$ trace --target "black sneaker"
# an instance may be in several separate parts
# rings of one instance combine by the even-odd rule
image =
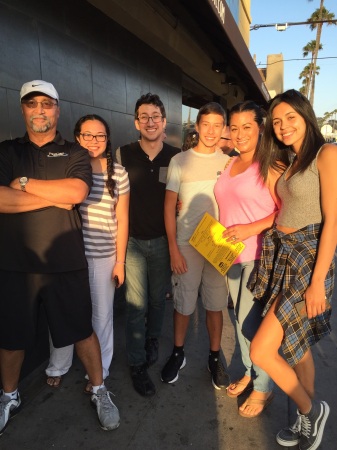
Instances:
[[[151,396],[155,394],[156,390],[154,385],[152,381],[147,372],[147,364],[136,366],[131,366],[131,375],[133,383],[134,388],[140,395],[145,396]]]
[[[300,440],[301,421],[301,417],[299,414],[296,421],[292,426],[283,429],[278,433],[276,437],[276,441],[282,446],[287,447],[297,446],[299,444]]]
[[[209,356],[208,365],[208,370],[210,371],[212,378],[212,383],[215,389],[226,389],[230,384],[230,378],[228,374],[227,374],[225,370],[222,362],[220,358],[215,358],[211,356]]]
[[[179,375],[179,370],[186,366],[186,359],[184,355],[184,352],[173,352],[169,359],[162,370],[161,375],[161,380],[164,382],[168,383],[172,383],[176,381],[178,379]]]
[[[159,345],[158,340],[157,338],[147,338],[145,344],[146,358],[148,366],[150,366],[154,364],[158,359],[158,349]]]
[[[330,409],[327,403],[323,401],[318,402],[313,402],[311,410],[308,414],[301,414],[301,433],[299,447],[300,450],[314,450],[318,448],[322,440],[323,434],[324,429],[326,421],[329,415]]]

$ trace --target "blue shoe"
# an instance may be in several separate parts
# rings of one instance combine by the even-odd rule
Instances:
[[[330,412],[330,409],[327,403],[323,401],[317,402],[314,401],[312,404],[312,408],[308,414],[301,414],[301,433],[299,447],[300,450],[316,450],[319,446],[322,440],[325,424]]]
[[[278,433],[276,437],[276,441],[282,446],[287,447],[291,447],[299,445],[300,439],[301,421],[301,417],[298,413],[298,416],[296,422],[291,426],[283,429]]]

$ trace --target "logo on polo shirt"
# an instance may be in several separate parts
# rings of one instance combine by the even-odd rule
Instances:
[[[64,152],[58,153],[49,152],[47,156],[48,157],[54,158],[59,157],[68,156],[68,154]]]

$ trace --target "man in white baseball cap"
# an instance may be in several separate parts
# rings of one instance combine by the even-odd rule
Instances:
[[[31,349],[35,342],[39,307],[44,308],[54,347],[60,347],[75,344],[77,354],[84,365],[92,385],[91,402],[96,409],[101,426],[104,430],[112,430],[119,426],[120,419],[118,410],[111,400],[103,381],[101,352],[97,337],[92,328],[92,308],[88,270],[81,230],[81,220],[78,210],[74,205],[80,203],[86,198],[92,183],[92,174],[89,153],[78,144],[64,140],[57,130],[59,114],[58,95],[53,85],[42,80],[36,80],[23,84],[20,94],[22,113],[27,128],[24,137],[0,142],[0,309],[1,313],[0,344],[1,389],[0,394],[0,436],[6,427],[9,419],[19,411],[21,401],[18,386],[19,377],[26,350]]]

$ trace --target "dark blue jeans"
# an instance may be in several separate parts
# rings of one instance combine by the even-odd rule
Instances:
[[[127,306],[126,329],[126,345],[129,365],[140,365],[146,363],[145,341],[147,337],[158,338],[161,333],[165,310],[165,296],[168,285],[170,281],[170,260],[166,235],[158,238],[149,240],[141,240],[130,237],[128,243],[126,259],[126,267],[125,294]]]

